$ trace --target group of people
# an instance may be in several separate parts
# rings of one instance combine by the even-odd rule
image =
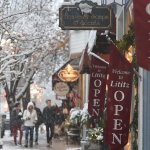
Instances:
[[[29,102],[26,109],[25,109],[23,113],[21,110],[21,106],[19,102],[15,103],[15,105],[11,115],[12,115],[12,119],[11,124],[14,141],[14,144],[17,145],[22,145],[23,129],[24,127],[25,133],[25,147],[29,147],[27,146],[33,147],[33,139],[35,142],[35,144],[38,144],[38,134],[39,126],[43,123],[45,124],[46,128],[47,145],[49,148],[52,144],[52,138],[54,134],[54,128],[56,112],[54,107],[51,106],[51,101],[50,99],[46,101],[47,105],[43,110],[43,112],[38,108],[37,108],[35,103],[33,102]],[[34,136],[34,130],[35,132],[35,138],[33,138]],[[17,138],[19,138],[19,141],[17,141]],[[19,135],[18,133],[19,130]]]

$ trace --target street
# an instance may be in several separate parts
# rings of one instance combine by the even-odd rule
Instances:
[[[24,147],[24,136],[23,139],[22,146],[17,145],[16,147],[13,142],[13,137],[10,137],[10,132],[7,130],[4,137],[2,141],[3,141],[3,146],[2,150],[30,150],[28,149],[37,150],[50,150],[48,149],[55,150],[80,150],[80,146],[76,144],[71,144],[71,141],[67,146],[66,142],[65,137],[61,137],[55,138],[53,140],[52,147],[47,147],[45,132],[44,133],[40,133],[39,138],[39,144],[37,145],[34,144],[32,148],[29,147],[27,148]]]

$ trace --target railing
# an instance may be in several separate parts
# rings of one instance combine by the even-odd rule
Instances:
[[[95,3],[98,3],[98,5],[105,5],[116,4],[122,6],[127,4],[130,0],[64,0],[64,2],[69,2],[74,3],[82,1],[91,1]]]
[[[123,6],[121,5],[126,5],[127,4],[129,0],[101,0],[101,5],[106,5],[113,4],[111,3],[117,4]]]

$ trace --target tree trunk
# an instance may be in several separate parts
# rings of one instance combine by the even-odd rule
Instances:
[[[29,85],[26,92],[25,96],[22,98],[23,110],[24,111],[27,107],[28,102],[30,102],[30,83]]]

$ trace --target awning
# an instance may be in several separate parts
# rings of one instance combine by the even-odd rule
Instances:
[[[88,43],[87,45],[83,52],[80,60],[79,67],[80,74],[84,74],[85,73],[90,74],[91,63],[87,50],[88,52]]]
[[[101,31],[91,31],[88,42],[87,41],[87,45],[86,47],[82,53],[82,54],[79,65],[79,69],[81,74],[88,73],[89,75],[90,71],[91,65],[89,53],[92,52],[96,54],[102,58],[106,61],[109,62],[109,55],[110,49],[109,42],[106,36],[106,33],[102,33]],[[111,32],[108,32],[107,34],[114,42],[116,38],[116,37],[115,33]]]
[[[86,48],[83,50],[81,58],[79,64],[79,68],[80,74],[88,73],[89,75],[90,71],[90,66],[91,68],[90,59],[88,53],[91,52],[95,44],[96,38],[96,36],[97,30],[92,30],[90,33],[89,38],[87,42]]]

